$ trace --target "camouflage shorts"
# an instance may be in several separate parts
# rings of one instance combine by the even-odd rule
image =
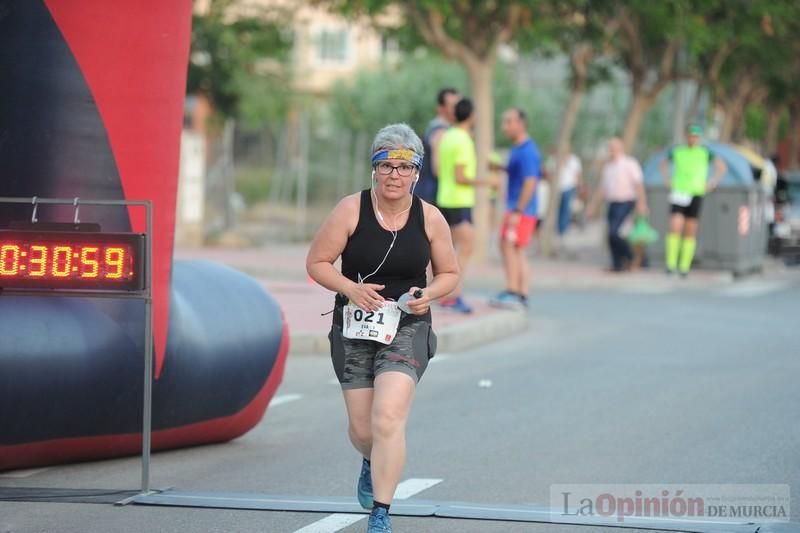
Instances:
[[[341,326],[337,324],[333,325],[329,334],[332,363],[338,379],[343,389],[371,388],[375,377],[384,371],[399,371],[409,375],[417,384],[427,367],[429,359],[434,355],[436,348],[436,337],[429,322],[422,320],[403,321],[392,343],[388,345],[369,340],[344,339]]]

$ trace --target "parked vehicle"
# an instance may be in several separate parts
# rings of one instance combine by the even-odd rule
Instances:
[[[783,172],[778,178],[775,191],[775,218],[771,233],[769,247],[770,253],[779,256],[784,256],[792,262],[800,262],[800,170]]]

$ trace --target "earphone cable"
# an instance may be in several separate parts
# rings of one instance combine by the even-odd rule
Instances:
[[[398,213],[394,217],[394,229],[387,229],[392,235],[392,240],[381,262],[373,272],[364,277],[362,277],[360,273],[358,275],[359,283],[364,283],[369,278],[376,274],[385,263],[396,241],[398,232],[397,227],[397,218],[410,210],[413,206],[414,197],[413,196],[418,177],[417,178],[412,185],[411,192],[411,202],[408,208]],[[377,195],[374,190],[374,182],[376,181],[374,177],[374,169],[373,172],[373,183],[371,189],[371,195],[374,197],[375,201],[376,210],[382,221],[383,217],[380,212]]]

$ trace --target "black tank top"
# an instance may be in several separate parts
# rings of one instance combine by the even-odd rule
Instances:
[[[385,288],[380,293],[384,298],[396,300],[413,286],[425,287],[427,278],[426,269],[430,259],[430,243],[426,233],[422,201],[414,195],[407,222],[397,233],[397,238],[383,265],[375,274],[366,279],[365,283],[384,284]],[[370,188],[361,192],[359,220],[356,229],[349,238],[342,254],[342,274],[352,281],[359,282],[359,274],[364,278],[375,270],[383,259],[392,241],[392,233],[380,226],[374,212]],[[391,216],[384,214],[384,218],[391,222]]]

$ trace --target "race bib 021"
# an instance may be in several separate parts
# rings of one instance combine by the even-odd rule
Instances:
[[[343,318],[343,336],[350,339],[365,340],[370,340],[388,345],[392,342],[397,332],[402,312],[398,307],[397,302],[391,301],[384,301],[382,307],[376,311],[365,311],[351,303],[347,304],[342,308]]]

